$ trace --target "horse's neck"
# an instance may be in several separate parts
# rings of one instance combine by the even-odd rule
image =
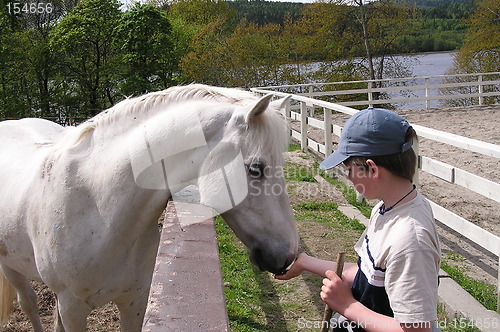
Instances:
[[[95,131],[94,136],[99,137],[101,148],[94,141],[94,145],[99,151],[94,154],[95,164],[110,159],[110,155],[119,154],[116,163],[122,163],[121,168],[128,173],[128,184],[122,183],[123,186],[133,185],[143,189],[154,189],[166,191],[168,195],[189,184],[191,179],[196,179],[200,168],[211,146],[222,138],[223,124],[231,114],[218,112],[216,117],[211,112],[199,113],[193,105],[186,105],[161,112],[138,124],[129,128],[118,134],[122,129],[109,128]]]

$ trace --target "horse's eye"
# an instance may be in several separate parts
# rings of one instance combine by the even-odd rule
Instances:
[[[248,165],[247,166],[248,172],[250,175],[251,176],[255,178],[259,178],[263,176],[264,174],[264,164],[261,162],[253,162]]]

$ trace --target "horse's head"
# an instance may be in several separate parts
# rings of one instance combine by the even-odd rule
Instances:
[[[298,250],[298,235],[294,218],[289,202],[284,179],[282,154],[286,138],[286,130],[284,121],[277,111],[283,104],[283,100],[272,102],[269,95],[235,111],[225,121],[222,137],[220,131],[213,135],[213,144],[202,168],[202,175],[198,180],[201,199],[201,203],[212,207],[218,211],[240,240],[249,248],[251,261],[261,269],[277,274],[282,274],[295,258]],[[206,133],[207,137],[212,135]]]

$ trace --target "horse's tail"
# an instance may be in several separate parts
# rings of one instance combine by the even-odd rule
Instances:
[[[10,315],[13,311],[14,307],[14,303],[16,292],[14,288],[6,278],[0,268],[0,326],[7,323]]]

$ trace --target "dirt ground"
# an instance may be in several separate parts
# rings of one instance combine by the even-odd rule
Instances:
[[[406,111],[399,112],[412,123],[429,127],[495,144],[500,144],[500,131],[495,124],[500,117],[500,105],[470,108]],[[421,174],[419,190],[430,199],[495,234],[500,235],[500,203],[486,199],[465,189],[454,186],[426,174]],[[500,182],[500,170],[497,159],[447,146],[425,139],[420,139],[421,154],[453,165],[496,182]],[[496,284],[498,258],[478,248],[462,237],[443,227],[439,228],[443,252],[454,252],[470,259],[465,263],[474,277]],[[301,201],[333,201],[345,205],[345,199],[338,191],[322,187],[317,183],[304,183],[299,186],[294,184],[291,204]],[[89,318],[87,331],[120,331],[118,311],[114,305],[110,304],[95,310]],[[325,231],[313,225],[299,225],[299,232],[314,252],[323,253],[323,258],[335,259],[326,255],[331,252],[336,252],[335,248],[323,248],[324,237],[321,233]],[[49,290],[35,283],[39,299],[39,304],[43,321],[46,331],[52,331],[52,315],[54,300]],[[8,324],[1,330],[7,332],[25,332],[32,331],[31,326],[17,304],[14,314]],[[300,152],[289,153],[289,160],[309,166],[314,160]],[[343,125],[348,116],[339,115],[334,117],[335,124]],[[323,135],[310,127],[310,137],[320,137]]]

